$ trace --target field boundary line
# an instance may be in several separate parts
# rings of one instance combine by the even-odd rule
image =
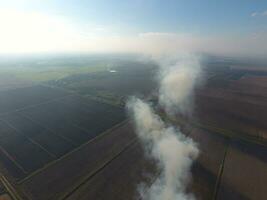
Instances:
[[[224,170],[224,168],[226,157],[227,156],[230,145],[231,139],[229,139],[225,149],[224,155],[222,160],[220,166],[218,173],[217,178],[215,185],[215,187],[213,195],[212,200],[216,200],[218,195],[219,190],[221,185],[221,181]]]
[[[58,136],[59,137],[74,146],[78,144],[76,143],[70,139],[62,135],[57,134],[56,131],[55,131],[44,125],[42,125],[44,124],[38,121],[39,120],[34,120],[31,116],[27,116],[29,115],[23,113],[19,113],[21,116],[31,121],[32,123],[37,125],[43,128],[44,129],[45,129],[54,135]]]
[[[206,130],[211,132],[212,133],[218,134],[223,136],[227,138],[233,139],[237,139],[237,140],[255,144],[267,147],[267,140],[256,137],[253,136],[245,133],[241,133],[237,131],[234,131],[221,128],[214,126],[211,125],[206,123],[207,124],[200,123],[196,121],[188,121],[181,119],[174,119],[168,118],[168,120],[169,120],[176,124],[182,125],[187,123],[193,126],[194,127]]]
[[[63,194],[60,198],[59,196],[59,200],[64,200],[69,197],[83,185],[88,181],[95,176],[100,172],[113,161],[116,159],[123,153],[132,146],[137,143],[137,138],[133,139],[119,152],[111,158],[98,167],[98,168],[88,175],[78,183],[74,185],[70,192]]]
[[[57,101],[61,99],[63,99],[67,97],[74,96],[74,94],[67,94],[69,95],[65,95],[61,97],[55,98],[45,101],[44,101],[40,103],[31,105],[25,106],[21,108],[16,109],[8,112],[4,112],[0,113],[0,117],[6,115],[22,111],[26,109],[31,108],[37,107],[39,106],[48,104],[52,102]]]
[[[100,103],[108,105],[119,108],[124,108],[124,104],[123,106],[117,105],[110,103],[100,100],[98,99],[105,99],[103,98],[95,99],[90,96],[92,95],[85,95],[81,94],[77,91],[75,90],[67,89],[63,87],[56,86],[47,84],[40,84],[43,86],[53,88],[59,89],[66,92],[71,93],[86,100],[87,99]]]
[[[73,153],[83,148],[90,143],[98,139],[99,139],[112,131],[122,126],[128,122],[129,120],[127,119],[117,124],[109,129],[108,129],[101,133],[97,136],[92,139],[81,145],[69,152],[60,157],[59,158],[52,161],[45,165],[41,168],[38,169],[30,174],[24,178],[18,181],[18,182],[16,183],[21,184],[25,182],[32,177],[40,173],[47,168],[55,164],[66,157],[67,157]]]
[[[267,141],[264,139],[263,139],[256,137],[250,135],[245,133],[241,133],[237,131],[234,131],[220,128],[213,126],[209,124],[203,124],[196,122],[192,122],[192,126],[193,125],[196,127],[204,129],[224,136],[232,139],[236,139],[240,141],[244,141],[248,143],[252,143],[263,146],[267,147]]]
[[[6,156],[7,156],[9,160],[25,174],[29,173],[14,159],[0,144],[0,151]],[[4,168],[7,168],[4,166],[3,164]]]
[[[40,144],[33,139],[24,134],[24,133],[16,128],[11,124],[8,122],[4,120],[2,121],[5,123],[19,135],[24,137],[28,140],[33,144],[37,146],[44,151],[50,156],[53,158],[57,158],[56,157],[53,153],[50,152],[46,149]]]
[[[8,193],[13,198],[11,199],[18,200],[23,200],[14,188],[3,175],[0,175],[0,180],[1,182],[4,186]]]

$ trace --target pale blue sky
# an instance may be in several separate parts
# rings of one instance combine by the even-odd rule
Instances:
[[[107,51],[121,51],[129,49],[148,49],[154,48],[153,45],[167,48],[164,43],[173,43],[181,48],[197,49],[199,51],[208,44],[214,48],[206,51],[213,51],[216,47],[221,48],[221,51],[228,51],[227,46],[232,49],[239,47],[235,51],[242,51],[248,47],[257,49],[259,45],[260,51],[266,50],[267,30],[267,0],[95,0],[7,0],[0,0],[0,25],[4,32],[0,32],[0,41],[2,45],[0,52],[26,51],[30,52],[35,51],[52,51],[74,50]],[[145,44],[141,46],[136,43]],[[170,38],[175,41],[170,42]]]
[[[31,11],[40,12],[53,15],[62,15],[72,20],[78,24],[93,24],[101,26],[116,27],[116,31],[123,33],[148,32],[180,32],[201,33],[205,34],[222,32],[227,33],[240,33],[244,31],[250,32],[267,28],[267,15],[263,15],[251,16],[253,12],[262,13],[267,10],[267,0],[94,0],[10,0],[0,3],[2,8],[5,7],[14,8],[26,11]]]

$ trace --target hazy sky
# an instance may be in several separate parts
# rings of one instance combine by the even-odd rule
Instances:
[[[0,0],[0,53],[9,53],[48,52],[76,51],[101,52],[130,52],[153,53],[180,51],[198,51],[218,54],[266,56],[267,48],[267,0],[163,0],[49,0]]]

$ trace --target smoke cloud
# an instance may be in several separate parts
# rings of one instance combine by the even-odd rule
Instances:
[[[185,114],[190,112],[192,107],[193,99],[193,93],[195,86],[201,84],[202,80],[201,69],[200,65],[199,58],[194,56],[185,56],[185,57],[178,59],[175,63],[171,65],[165,64],[159,73],[159,83],[160,81],[159,90],[159,102],[165,109],[169,114],[179,112]]]
[[[133,118],[136,128],[136,132],[143,144],[147,154],[157,161],[158,168],[162,171],[160,174],[150,187],[143,184],[139,185],[139,194],[142,200],[193,200],[195,199],[194,195],[186,192],[186,187],[191,178],[190,171],[191,165],[198,155],[199,151],[195,142],[190,138],[185,136],[179,129],[172,125],[166,124],[159,115],[157,115],[153,108],[149,103],[135,97],[132,97],[128,102],[127,106]],[[159,90],[158,92],[160,105],[165,109],[167,114],[172,114],[175,112],[181,112],[185,113],[189,110],[187,102],[191,98],[200,73],[200,66],[198,61],[194,58],[190,59],[181,59],[177,62],[169,67],[165,67],[159,71]]]

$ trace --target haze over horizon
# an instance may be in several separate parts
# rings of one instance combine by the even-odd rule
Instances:
[[[116,0],[106,1],[102,0],[96,1],[79,1],[70,0],[66,1],[60,0],[55,1],[49,0],[45,1],[39,0],[12,0],[0,3],[0,24],[1,28],[0,39],[0,54],[51,53],[62,52],[105,53],[142,53],[146,54],[195,53],[205,53],[223,56],[246,56],[254,58],[263,58],[267,56],[267,1],[239,0],[235,1],[216,1],[206,0],[199,2],[190,0],[146,1],[138,0],[128,1]]]

